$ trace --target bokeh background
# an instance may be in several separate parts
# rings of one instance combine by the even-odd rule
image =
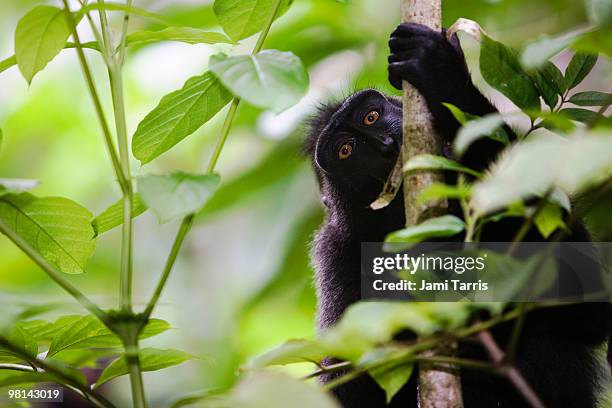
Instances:
[[[324,216],[308,161],[299,155],[305,120],[322,101],[347,95],[354,89],[371,86],[393,93],[386,81],[387,38],[400,19],[400,0],[296,0],[288,13],[275,23],[265,47],[292,51],[302,59],[310,72],[310,91],[300,104],[277,116],[243,104],[217,168],[222,177],[222,189],[197,218],[155,315],[171,322],[175,329],[145,342],[160,347],[181,348],[203,359],[144,376],[152,405],[163,406],[177,397],[196,390],[222,388],[232,383],[240,366],[248,357],[293,337],[314,337],[315,296],[308,256],[309,241]],[[33,178],[42,181],[35,194],[65,196],[87,206],[95,215],[120,198],[98,126],[73,50],[65,50],[28,86],[15,67],[0,75],[0,126],[6,135],[0,153],[0,178]],[[555,34],[580,27],[587,23],[587,12],[581,0],[443,0],[443,20],[447,27],[460,16],[478,21],[491,36],[516,47],[542,34]],[[230,49],[226,46],[189,45],[180,43],[163,43],[130,49],[125,74],[129,128],[131,133],[164,94],[180,87],[187,78],[205,71],[209,55]],[[0,236],[0,306],[24,302],[47,303],[68,299],[58,288],[5,238]],[[176,222],[160,225],[149,211],[136,220],[135,271],[135,303],[143,305],[154,288],[178,226]],[[118,300],[119,229],[103,235],[86,274],[68,278],[105,307],[114,307]],[[201,172],[209,157],[224,115],[220,113],[215,119],[167,153],[144,167],[133,161],[135,175],[177,170]],[[135,5],[161,13],[176,25],[218,29],[210,1],[201,0],[135,0]],[[23,0],[0,1],[0,60],[13,54],[13,33],[18,20],[30,8],[45,1]],[[611,62],[602,58],[582,89],[610,90]],[[91,51],[88,56],[98,79],[98,87],[106,103],[108,118],[112,115],[104,67],[98,55]],[[119,399],[129,396],[127,378],[114,381],[109,390]],[[513,110],[512,105],[483,85],[474,69],[475,79],[502,110]],[[461,38],[472,68],[478,51],[471,39]],[[133,18],[131,28],[162,28],[146,20]],[[255,42],[251,37],[234,52],[247,52]],[[554,58],[561,69],[567,64],[568,54]],[[84,38],[91,37],[86,24],[82,24]],[[81,311],[77,305],[67,305],[68,310]]]

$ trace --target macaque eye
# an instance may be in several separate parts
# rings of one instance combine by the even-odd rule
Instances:
[[[349,158],[351,155],[353,151],[353,147],[352,143],[344,143],[340,148],[338,152],[338,156],[340,160],[344,160]]]
[[[363,123],[368,126],[373,124],[379,119],[380,115],[378,111],[374,110],[368,112],[363,119]]]

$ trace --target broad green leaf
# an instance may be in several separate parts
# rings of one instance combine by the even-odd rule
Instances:
[[[50,6],[41,6],[33,7],[19,22],[15,32],[15,48],[16,60],[20,70],[26,81],[30,83],[35,75],[40,71],[63,49],[70,34],[70,30],[67,24],[65,15],[62,9]]]
[[[220,181],[219,175],[213,174],[197,175],[178,172],[167,175],[148,175],[138,180],[138,186],[143,202],[154,211],[162,223],[197,212],[201,209],[216,190]]]
[[[490,114],[468,122],[460,129],[453,143],[453,148],[455,152],[459,157],[464,154],[472,143],[483,137],[489,137],[497,140],[496,136],[492,136],[502,125],[504,121],[503,115],[497,114]]]
[[[568,102],[581,106],[604,106],[612,103],[612,94],[608,93],[601,92],[595,91],[588,91],[586,92],[582,92],[572,95]]]
[[[410,248],[413,244],[421,242],[427,239],[434,238],[450,237],[459,233],[464,230],[465,224],[463,220],[453,215],[446,215],[429,219],[417,225],[393,232],[387,235],[385,239],[385,243],[393,244],[384,247],[389,248],[395,251]]]
[[[210,44],[225,43],[230,44],[233,42],[223,34],[189,27],[169,27],[158,31],[139,31],[129,34],[126,41],[128,45],[141,44],[164,41],[176,41],[191,44]]]
[[[522,68],[519,62],[516,51],[499,42],[495,41],[484,34],[482,38],[480,58],[480,69],[483,76],[487,83],[510,99],[517,106],[522,109],[539,109],[540,105],[539,96],[537,89],[529,76]]]
[[[404,363],[399,365],[383,366],[375,369],[369,370],[369,373],[379,386],[385,391],[387,404],[389,404],[391,400],[404,385],[408,382],[414,371],[414,363]]]
[[[521,53],[521,64],[527,69],[539,68],[550,59],[568,47],[583,31],[576,31],[578,32],[567,33],[557,36],[542,35],[537,39],[526,46]]]
[[[576,194],[589,187],[601,182],[612,175],[612,163],[609,159],[612,155],[612,135],[608,130],[587,134],[577,133],[566,138],[550,137],[529,139],[513,147],[490,168],[483,180],[474,184],[471,206],[480,214],[496,211],[525,198],[539,196],[553,187],[557,187],[569,194]]]
[[[33,359],[38,353],[38,346],[34,337],[27,331],[17,325],[8,330],[7,334],[0,335],[0,339],[7,341],[10,345],[25,353]],[[9,363],[23,360],[23,358],[19,357],[9,348],[5,347],[0,343],[0,362],[4,362]]]
[[[612,58],[612,30],[608,27],[603,27],[583,35],[577,38],[572,45],[572,49],[581,52],[589,54],[596,54],[600,53],[605,54],[608,58]]]
[[[219,23],[225,32],[235,41],[248,37],[262,30],[274,11],[274,7],[277,0],[215,0],[213,9]],[[281,16],[288,8],[291,4],[293,0],[280,0],[280,4],[275,16],[276,19]]]
[[[586,54],[577,52],[573,57],[566,69],[565,73],[564,90],[568,90],[573,88],[579,84],[590,73],[597,61],[597,55]]]
[[[170,93],[162,98],[160,102],[140,123],[133,137],[132,149],[134,156],[144,164],[149,162],[171,148],[186,137],[193,133],[210,119],[230,101],[231,95],[220,83],[218,79],[209,71],[202,75],[190,78],[181,89]]]
[[[256,106],[280,112],[294,105],[301,99],[308,89],[308,75],[300,59],[290,52],[283,52],[275,50],[266,50],[254,55],[244,55],[229,57],[222,54],[213,55],[210,60],[209,68],[233,94]]]
[[[374,302],[359,302],[349,306],[338,325],[322,334],[321,341],[326,348],[330,350],[330,354],[350,361],[357,362],[364,358],[364,354],[375,347],[392,339],[394,335],[404,329],[408,329],[422,336],[430,335],[440,330],[455,328],[464,323],[470,313],[470,305],[457,303],[434,302],[430,303],[416,303],[389,301],[378,301]]]
[[[0,152],[2,151],[2,147],[4,139],[4,135],[2,130],[0,127]]]
[[[165,350],[149,348],[142,348],[139,353],[140,363],[140,367],[142,371],[156,371],[179,364],[194,358],[189,354],[179,350],[169,349]],[[123,355],[110,363],[101,374],[93,387],[96,388],[109,381],[120,376],[128,374],[128,370],[125,355]]]
[[[479,172],[471,169],[455,161],[442,156],[426,154],[422,154],[411,158],[405,163],[403,168],[404,172],[409,172],[419,170],[440,170],[460,172],[466,173],[478,178],[483,175]]]
[[[575,123],[571,120],[570,116],[559,112],[540,112],[533,118],[538,117],[544,120],[539,124],[540,126],[554,131],[559,130],[563,133],[567,134],[572,132],[576,128]]]
[[[246,377],[228,394],[222,396],[221,406],[235,408],[253,408],[257,407],[276,408],[340,408],[339,404],[319,386],[292,378],[287,375],[266,371],[262,371]]]
[[[0,196],[4,194],[11,193],[19,193],[28,191],[36,188],[39,184],[38,180],[26,179],[0,179]]]
[[[534,71],[529,73],[532,77],[538,91],[544,101],[552,110],[556,107],[559,95],[563,95],[563,86],[564,81],[562,73],[559,70],[553,63],[547,61],[541,67]]]
[[[92,214],[86,209],[78,204],[66,198],[52,197],[38,198],[28,193],[10,194],[0,196],[0,219],[46,259],[61,271],[67,273],[82,273],[96,246],[93,229],[91,225]]]
[[[12,56],[1,61],[0,62],[0,73],[1,73],[10,68],[13,66],[17,65],[17,60],[15,55]]]
[[[94,348],[115,348],[120,347],[122,343],[119,338],[94,316],[89,315],[85,316],[68,316],[58,319],[51,328],[45,328],[45,334],[48,338],[51,334],[53,338],[49,347],[48,356],[52,356],[62,351],[71,349]],[[140,339],[148,338],[164,332],[172,327],[166,321],[158,319],[151,319],[140,335]]]
[[[316,342],[302,339],[291,340],[275,348],[255,357],[249,361],[246,368],[253,369],[262,368],[273,365],[282,365],[307,362],[318,364],[328,355],[322,345]]]
[[[560,111],[561,114],[565,115],[571,119],[575,121],[581,122],[587,124],[589,124],[598,119],[603,117],[602,115],[595,111],[590,110],[581,108],[565,108]]]
[[[92,226],[96,236],[115,228],[123,223],[123,199],[120,199],[105,210],[97,216],[96,216],[92,222]],[[133,194],[132,203],[132,218],[136,218],[147,210],[147,206],[143,203],[139,193]]]
[[[548,238],[553,232],[560,228],[565,229],[567,228],[563,220],[563,214],[561,208],[557,205],[549,203],[546,203],[544,207],[539,211],[534,220],[534,222],[539,231],[544,238]]]
[[[438,199],[443,198],[458,199],[467,198],[471,191],[469,186],[465,185],[457,186],[453,185],[449,185],[441,183],[433,183],[422,191],[419,195],[417,199],[418,203],[424,203],[429,201]]]

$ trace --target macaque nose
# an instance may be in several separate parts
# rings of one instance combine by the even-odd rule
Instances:
[[[381,140],[381,151],[384,153],[389,153],[393,151],[394,149],[394,139],[388,136],[384,136]]]

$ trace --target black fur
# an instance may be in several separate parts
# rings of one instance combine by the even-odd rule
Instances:
[[[341,102],[324,106],[312,120],[304,148],[311,158],[327,211],[326,220],[316,236],[313,250],[318,296],[318,325],[321,330],[336,324],[347,307],[360,299],[360,243],[382,241],[388,233],[403,227],[405,221],[402,194],[398,195],[386,209],[374,211],[367,207],[377,196],[399,153],[401,142],[401,102],[369,88],[359,92]],[[594,407],[601,370],[594,355],[595,347],[605,340],[608,308],[606,304],[589,303],[533,313],[528,316],[518,352],[517,366],[549,407]],[[389,80],[397,89],[401,88],[401,81],[406,80],[416,87],[424,97],[431,112],[436,130],[450,145],[460,125],[441,102],[448,102],[471,114],[480,115],[495,112],[495,108],[473,85],[456,36],[449,43],[444,34],[416,24],[402,24],[392,33],[390,41]],[[523,407],[526,403],[504,379],[475,371],[461,370],[465,407]],[[362,377],[335,389],[335,394],[345,407],[385,407],[385,394],[368,376]],[[472,145],[462,159],[463,163],[473,168],[484,169],[496,158],[504,145],[490,139],[482,139]],[[484,228],[482,241],[511,241],[523,220],[507,218]],[[415,374],[412,379],[391,402],[392,407],[417,407]],[[484,351],[477,345],[462,346],[459,354],[471,358],[487,359]],[[346,160],[338,160],[338,148],[348,140],[353,145],[353,154]],[[505,347],[511,326],[499,326],[494,332],[497,341]],[[567,241],[584,241],[590,239],[583,227],[577,225]],[[372,125],[365,125],[362,118],[372,110],[379,112],[381,117]],[[534,230],[529,232],[524,241],[539,241],[544,239]],[[450,212],[461,215],[456,207],[451,206]],[[507,127],[506,132],[514,139],[514,133]],[[325,381],[338,374],[326,376]]]

